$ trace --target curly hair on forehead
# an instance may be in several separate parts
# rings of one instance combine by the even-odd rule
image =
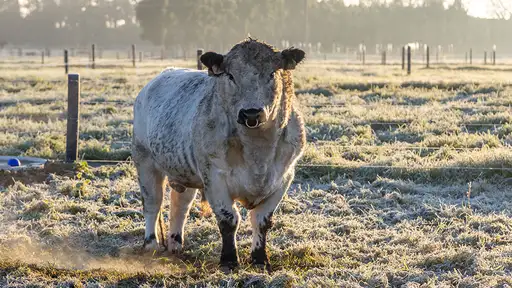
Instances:
[[[249,37],[240,42],[233,46],[231,50],[227,54],[228,58],[237,58],[242,59],[247,63],[257,64],[257,66],[266,65],[263,63],[276,63],[280,62],[278,54],[276,53],[280,51],[273,46],[269,44],[259,40],[254,39]]]
[[[263,41],[256,39],[254,39],[249,36],[249,37],[245,39],[233,46],[234,47],[230,50],[242,49],[255,50],[262,51],[262,49],[271,52],[279,52],[279,50],[275,47]]]

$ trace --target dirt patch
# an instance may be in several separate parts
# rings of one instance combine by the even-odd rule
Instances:
[[[6,170],[0,170],[0,187],[9,187],[15,184],[15,182],[20,182],[26,185],[34,184],[39,183],[48,183],[51,179],[51,174],[63,176],[73,177],[75,175],[76,171],[74,164],[70,164],[58,162],[53,162],[47,161],[43,168],[32,168],[21,170],[16,171]]]

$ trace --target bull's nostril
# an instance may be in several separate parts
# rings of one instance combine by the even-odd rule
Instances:
[[[238,118],[237,122],[246,126],[250,128],[254,128],[258,127],[261,123],[262,119],[262,115],[264,111],[263,109],[241,109],[239,112]]]

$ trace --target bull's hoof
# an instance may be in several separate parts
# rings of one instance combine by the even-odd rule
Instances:
[[[235,272],[238,268],[239,266],[238,262],[221,262],[220,265],[220,269],[223,273],[228,274]]]
[[[156,239],[152,238],[148,238],[150,239],[146,239],[142,245],[141,250],[146,253],[160,253],[164,251],[165,249],[165,247],[157,242]]]
[[[258,271],[262,272],[268,272],[266,273],[271,274],[273,272],[271,264],[267,262],[268,263],[261,264],[263,263],[253,263],[252,266],[253,267]]]
[[[179,254],[182,252],[183,248],[182,239],[180,235],[170,234],[172,235],[169,235],[167,243],[167,248],[170,254]]]

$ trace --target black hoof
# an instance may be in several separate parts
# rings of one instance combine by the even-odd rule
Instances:
[[[220,265],[220,269],[223,273],[228,274],[234,272],[238,269],[239,265],[238,262],[221,262]]]
[[[252,265],[255,269],[262,272],[266,272],[270,274],[271,273],[273,272],[271,264],[267,262],[268,263],[257,263],[253,262]]]

